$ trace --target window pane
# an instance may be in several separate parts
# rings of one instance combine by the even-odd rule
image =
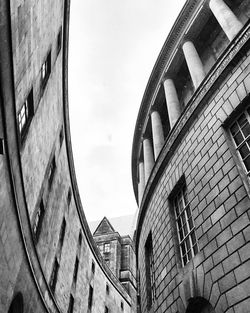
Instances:
[[[247,122],[246,117],[244,113],[238,118],[237,122],[239,123],[240,127],[242,127],[246,122],[246,120]]]
[[[237,146],[241,145],[240,144],[244,139],[241,133],[239,131],[234,137],[234,139],[236,143]]]
[[[239,127],[238,127],[237,123],[234,123],[232,127],[230,129],[233,136],[235,136],[235,134],[239,131]]]
[[[242,128],[242,131],[245,137],[248,137],[246,136],[250,135],[250,125],[247,121],[247,125],[246,123]]]
[[[247,143],[244,143],[239,150],[240,154],[243,159],[249,154],[249,149],[247,145],[245,144]]]
[[[247,171],[250,171],[250,156],[248,156],[244,161],[244,163],[246,167]]]
[[[188,221],[189,223],[189,227],[191,231],[193,228],[194,227],[192,218],[191,217]]]

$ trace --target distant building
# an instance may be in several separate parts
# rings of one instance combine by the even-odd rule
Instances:
[[[93,238],[97,245],[104,260],[116,277],[117,277],[128,292],[135,304],[136,302],[137,295],[136,286],[137,283],[136,278],[136,264],[134,243],[129,235],[125,235],[121,236],[113,227],[109,221],[105,216],[97,227],[93,234]],[[120,220],[120,223],[124,223],[125,218],[121,217],[122,218],[116,218],[116,221]],[[132,221],[131,219],[127,218],[127,221]]]
[[[141,309],[142,313],[153,312],[183,313],[228,312],[249,312],[250,301],[250,133],[250,0],[191,0],[186,2],[165,42],[150,76],[142,101],[135,128],[132,155],[132,171],[134,191],[138,202],[139,212],[136,233],[136,253],[140,282]]]

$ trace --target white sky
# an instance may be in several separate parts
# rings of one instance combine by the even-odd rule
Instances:
[[[177,16],[185,2],[184,0],[71,0],[69,56],[69,99],[71,132],[76,173],[83,206],[88,221],[102,219],[104,215],[108,217],[120,216],[135,213],[137,208],[132,186],[131,169],[131,154],[134,129],[139,108],[147,82],[161,48]]]

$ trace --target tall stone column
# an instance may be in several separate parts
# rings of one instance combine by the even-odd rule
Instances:
[[[201,61],[196,49],[194,45],[191,41],[186,41],[183,45],[183,50],[185,58],[193,84],[195,88],[196,89],[204,78],[205,77],[205,73],[202,62]]]
[[[138,193],[138,198],[139,206],[140,206],[144,191],[145,185],[145,181],[144,168],[144,164],[141,160],[141,162],[139,162],[139,176]]]
[[[178,119],[181,114],[181,109],[177,94],[175,86],[173,80],[168,78],[164,81],[163,86],[164,84],[165,95],[168,111],[169,119],[170,123],[170,127],[172,128]]]
[[[161,120],[160,115],[157,111],[153,111],[151,114],[152,129],[153,137],[153,143],[155,159],[157,158],[159,154],[164,143],[164,137],[162,124]]]
[[[143,147],[144,165],[145,183],[146,184],[149,177],[152,169],[154,165],[154,159],[152,147],[150,139],[145,138],[143,141]]]
[[[209,5],[212,12],[220,25],[228,38],[231,41],[233,39],[243,26],[243,25],[223,0],[210,0]]]

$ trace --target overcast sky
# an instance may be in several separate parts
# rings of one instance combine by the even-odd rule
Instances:
[[[70,123],[75,167],[79,189],[84,210],[88,221],[100,220],[104,216],[111,217],[134,214],[137,208],[132,186],[131,169],[131,154],[134,129],[139,108],[147,82],[155,62],[171,27],[185,2],[184,0],[71,0],[69,55],[69,91]]]

